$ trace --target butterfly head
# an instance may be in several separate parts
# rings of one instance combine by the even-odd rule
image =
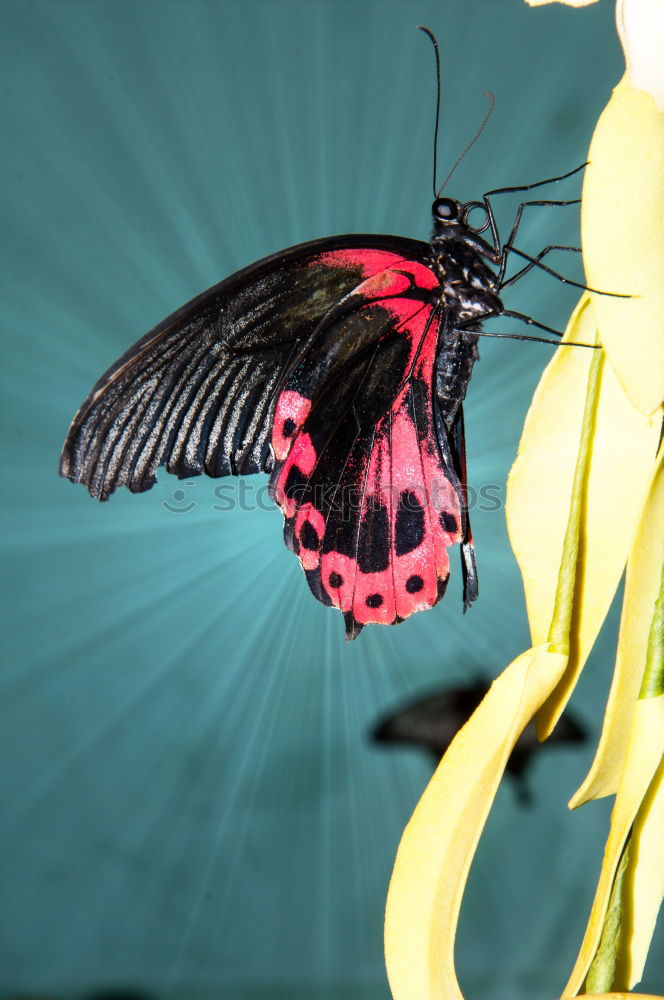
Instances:
[[[432,205],[433,227],[433,241],[453,239],[463,240],[471,236],[477,236],[486,230],[490,224],[489,216],[484,203],[475,201],[463,203],[451,198],[437,197]],[[470,214],[477,210],[484,212],[484,220],[481,225],[470,224]]]

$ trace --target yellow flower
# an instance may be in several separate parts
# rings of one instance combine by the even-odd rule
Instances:
[[[657,12],[664,10],[659,0],[621,0],[617,19],[629,67],[599,121],[591,146],[583,191],[582,232],[585,268],[590,286],[630,297],[583,294],[563,339],[601,345],[602,350],[560,349],[544,373],[532,402],[509,483],[507,513],[511,542],[523,576],[533,646],[505,669],[446,753],[407,826],[399,848],[388,895],[385,932],[386,962],[393,1000],[463,1000],[454,971],[454,939],[467,873],[510,751],[527,722],[536,714],[541,739],[549,735],[569,698],[606,615],[627,562],[628,572],[615,675],[596,759],[572,806],[602,795],[617,794],[596,897],[580,953],[562,996],[631,986],[640,979],[664,886],[664,854],[660,842],[664,817],[664,680],[662,566],[664,562],[664,474],[660,439],[664,393],[664,113],[664,72],[648,53],[664,48],[664,27],[657,43]]]

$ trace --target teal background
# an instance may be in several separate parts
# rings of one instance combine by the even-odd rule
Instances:
[[[533,181],[569,170],[584,160],[595,121],[623,70],[608,0],[583,10],[529,9],[519,0],[275,0],[262,2],[6,0],[2,4],[2,89],[3,537],[2,860],[0,996],[32,991],[63,1000],[103,986],[134,985],[163,998],[388,999],[381,940],[384,900],[397,840],[432,770],[424,754],[371,747],[366,735],[376,718],[411,697],[479,675],[492,677],[529,643],[522,590],[501,510],[474,511],[482,597],[467,616],[461,615],[458,561],[446,601],[394,629],[374,628],[346,647],[340,617],[311,599],[296,559],[281,544],[281,515],[274,509],[216,511],[211,480],[180,485],[165,474],[147,495],[119,494],[102,506],[56,475],[59,449],[74,411],[100,373],[144,331],[201,290],[263,255],[316,236],[360,230],[428,238],[434,92],[432,51],[415,26],[423,21],[437,31],[443,50],[441,177],[476,130],[486,109],[485,88],[496,93],[496,110],[486,132],[456,172],[447,193],[473,199],[491,187]],[[473,868],[462,912],[456,959],[462,988],[472,1000],[557,997],[577,953],[599,870],[611,803],[603,800],[570,814],[565,805],[593,758],[590,745],[541,751],[530,772],[535,804],[524,811],[508,781],[501,788]],[[504,485],[531,395],[551,351],[542,345],[485,340],[466,408],[471,483]],[[596,738],[610,679],[618,615],[615,607],[572,701],[577,715]],[[577,295],[545,275],[515,285],[508,305],[562,327]],[[531,210],[520,243],[527,250],[578,239],[577,209]],[[642,989],[661,992],[664,982],[661,924]],[[506,228],[517,204],[506,198],[498,208]],[[579,262],[565,258],[559,266],[579,278]],[[569,198],[581,187],[576,177],[563,186]]]

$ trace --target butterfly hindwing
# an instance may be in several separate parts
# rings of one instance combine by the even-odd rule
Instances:
[[[393,624],[420,610],[433,606],[442,597],[449,574],[448,546],[463,539],[462,506],[446,434],[439,435],[434,416],[433,390],[438,339],[445,312],[437,296],[438,279],[422,261],[397,259],[384,255],[381,270],[372,273],[325,315],[284,385],[276,401],[272,438],[275,460],[270,491],[285,513],[285,542],[299,557],[315,597],[343,611],[350,639],[367,623]],[[362,252],[337,251],[337,255],[362,260]],[[335,251],[324,256],[332,262]]]

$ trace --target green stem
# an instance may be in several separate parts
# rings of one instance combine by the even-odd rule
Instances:
[[[639,695],[639,699],[655,697],[664,694],[664,571],[659,596],[654,606],[654,612],[649,635],[643,680]]]
[[[604,355],[603,351],[595,350],[589,368],[585,405],[573,482],[569,514],[559,571],[553,614],[547,641],[551,644],[551,651],[569,655],[569,640],[574,602],[581,525],[594,429]]]
[[[582,991],[590,994],[611,992],[615,985],[617,956],[621,940],[621,933],[623,921],[623,883],[629,859],[630,836],[627,838],[616,873],[598,947],[591,965],[588,971]]]

